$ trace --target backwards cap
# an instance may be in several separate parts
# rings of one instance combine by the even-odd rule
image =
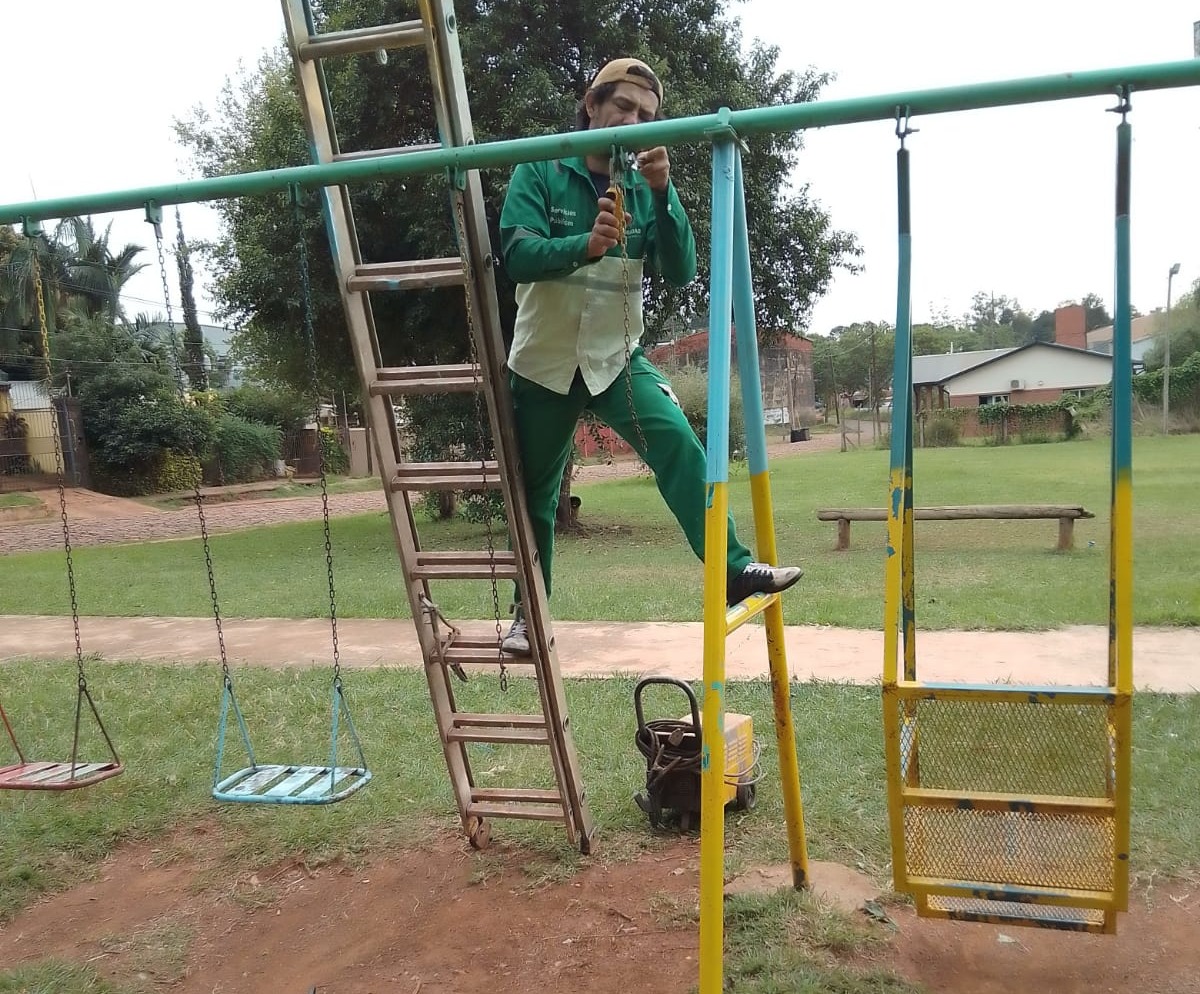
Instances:
[[[655,93],[661,103],[663,99],[663,87],[657,76],[647,64],[635,58],[619,58],[609,62],[598,72],[589,87],[589,91],[607,83],[629,82]]]

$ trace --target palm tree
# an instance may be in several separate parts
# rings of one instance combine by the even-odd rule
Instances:
[[[69,265],[69,290],[79,301],[85,313],[91,317],[103,315],[113,322],[124,316],[120,301],[121,291],[131,278],[146,267],[147,263],[134,263],[135,258],[144,250],[141,246],[127,244],[115,255],[109,245],[112,223],[108,225],[102,234],[97,234],[90,218],[70,217],[61,222],[56,231],[56,237],[69,247],[72,253],[72,259]]]

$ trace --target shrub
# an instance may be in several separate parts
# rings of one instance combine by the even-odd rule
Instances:
[[[952,447],[958,445],[961,437],[961,428],[957,419],[935,415],[928,419],[924,431],[924,445],[928,447]]]
[[[171,452],[165,454],[152,476],[147,480],[151,493],[165,493],[193,489],[202,483],[202,473],[200,460],[193,455]]]
[[[283,389],[270,390],[259,386],[245,385],[224,392],[219,396],[226,411],[246,421],[275,427],[285,434],[299,430],[312,419],[315,406],[299,394]]]
[[[707,445],[708,403],[708,377],[706,371],[692,365],[673,372],[671,376],[672,387],[680,406],[702,445]],[[729,447],[732,459],[735,452],[744,455],[746,442],[744,415],[739,381],[733,376],[730,385]]]
[[[274,463],[281,457],[281,434],[279,428],[272,425],[252,422],[233,414],[226,413],[217,418],[213,443],[215,464],[219,481],[225,484],[254,481],[274,474]]]
[[[322,450],[326,474],[346,474],[349,469],[349,457],[341,444],[338,432],[334,428],[322,426],[319,431],[319,440]]]

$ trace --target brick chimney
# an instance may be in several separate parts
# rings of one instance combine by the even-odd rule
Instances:
[[[1081,349],[1087,349],[1086,332],[1086,309],[1079,303],[1055,308],[1055,343],[1061,345]]]

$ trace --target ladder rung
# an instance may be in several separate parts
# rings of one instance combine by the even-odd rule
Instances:
[[[501,662],[507,666],[535,663],[533,656],[517,656],[499,653],[496,639],[492,637],[468,637],[459,635],[451,645],[442,650],[444,661],[447,665],[467,665],[498,666]]]
[[[426,36],[425,26],[419,19],[396,24],[377,26],[319,34],[299,43],[297,49],[300,59],[306,61],[335,56],[411,47],[424,44]]]
[[[416,565],[412,572],[413,578],[428,579],[491,579],[516,580],[518,573],[515,552],[496,550],[494,556],[485,551],[449,552],[419,552],[416,556]]]
[[[467,814],[479,817],[502,817],[520,819],[552,821],[563,821],[566,816],[561,800],[555,791],[539,792],[546,793],[551,803],[547,804],[529,803],[519,799],[509,803],[501,801],[477,801],[473,799],[468,805]],[[515,791],[510,792],[499,791],[495,793],[519,793]]]
[[[376,369],[376,379],[369,384],[369,391],[372,396],[385,396],[471,392],[482,388],[482,374],[478,365],[466,364],[394,367]]]
[[[455,462],[413,463],[402,465],[391,482],[391,490],[398,491],[480,490],[499,487],[500,479],[497,462],[489,460],[485,462]]]
[[[336,162],[361,160],[416,152],[433,151],[443,149],[443,145],[439,143],[422,143],[418,144],[388,148],[360,150],[349,152],[340,152],[332,156],[332,161]]]
[[[351,292],[374,291],[398,291],[446,286],[465,286],[466,280],[461,258],[457,256],[435,259],[357,265],[354,274],[347,279],[347,289]]]
[[[539,715],[497,714],[454,714],[451,725],[446,735],[447,741],[524,744],[547,744],[549,740],[544,717]]]
[[[471,793],[471,803],[484,802],[544,803],[561,805],[561,797],[557,790],[539,789],[497,788],[474,788]]]

